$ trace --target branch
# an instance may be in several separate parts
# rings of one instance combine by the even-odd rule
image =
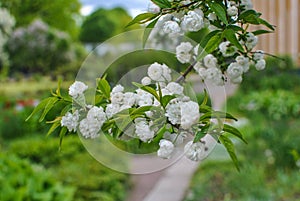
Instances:
[[[197,62],[196,60],[195,62],[190,65],[180,77],[178,77],[178,80],[177,78],[176,83],[179,83],[185,80],[186,76],[192,71]]]

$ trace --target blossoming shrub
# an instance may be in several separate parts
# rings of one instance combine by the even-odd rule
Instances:
[[[139,23],[147,23],[143,38],[143,45],[146,49],[161,42],[151,34],[164,35],[166,39],[175,45],[174,52],[179,63],[187,65],[187,69],[177,78],[172,75],[172,71],[164,62],[156,61],[149,65],[144,77],[138,82],[131,83],[137,88],[128,91],[122,85],[110,86],[105,75],[101,75],[96,81],[93,103],[89,103],[86,96],[88,87],[87,83],[76,81],[70,86],[68,96],[62,95],[59,88],[51,97],[42,101],[33,112],[33,115],[41,111],[40,121],[43,121],[48,112],[58,103],[62,103],[66,105],[52,122],[53,125],[47,134],[50,134],[59,127],[61,140],[68,133],[78,132],[85,138],[95,139],[102,135],[125,140],[138,139],[141,144],[152,142],[159,146],[157,153],[159,157],[167,159],[171,158],[177,146],[184,144],[184,153],[190,160],[197,161],[202,160],[207,154],[208,148],[204,136],[210,135],[225,146],[237,167],[237,160],[232,142],[226,133],[231,134],[246,142],[241,133],[235,128],[223,121],[227,119],[236,120],[232,115],[223,112],[215,111],[207,105],[207,95],[200,104],[191,97],[183,81],[190,72],[194,71],[199,74],[199,80],[211,82],[219,86],[224,86],[225,82],[231,82],[235,84],[241,83],[251,64],[259,71],[265,69],[264,51],[254,49],[258,42],[258,35],[268,33],[274,30],[273,26],[261,18],[261,14],[255,11],[250,0],[223,1],[219,0],[210,1],[152,0],[159,8],[157,12],[151,12],[140,14],[130,22],[127,26]],[[199,31],[203,29],[208,29],[209,33],[205,35],[199,44],[194,44],[190,41],[177,40],[188,33]],[[250,25],[262,25],[267,29],[252,31],[248,30]]]

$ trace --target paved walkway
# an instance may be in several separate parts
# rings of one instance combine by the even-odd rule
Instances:
[[[192,176],[197,169],[200,164],[193,162],[183,157],[173,165],[163,170],[148,174],[138,175],[132,175],[132,179],[133,187],[127,200],[128,201],[182,201],[188,189],[190,180]],[[233,94],[237,86],[230,85],[226,85],[223,89],[223,87],[217,87],[210,85],[206,86],[212,100],[212,105],[215,110],[220,110],[225,101],[227,97]],[[146,157],[144,158],[137,158],[132,160],[132,168],[139,168],[143,166],[150,168],[156,165],[161,162],[160,160],[150,159]],[[204,86],[203,84],[195,84],[194,89],[196,93],[203,92]]]

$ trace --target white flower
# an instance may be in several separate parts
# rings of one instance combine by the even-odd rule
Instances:
[[[263,70],[264,68],[265,70],[266,65],[266,61],[263,59],[259,60],[258,60],[255,65],[255,68],[259,71]]]
[[[204,57],[203,61],[205,66],[208,68],[216,68],[218,65],[217,57],[216,59],[212,54],[208,54],[208,55]]]
[[[248,72],[249,68],[250,68],[250,64],[249,59],[248,57],[241,56],[237,56],[239,57],[236,57],[236,62],[243,67],[244,71],[244,72]]]
[[[170,141],[163,139],[161,141],[160,139],[159,145],[160,147],[158,151],[157,152],[158,157],[168,159],[170,158],[172,153],[174,149],[174,144]]]
[[[217,17],[215,13],[210,13],[208,16],[208,18],[211,22],[212,20],[212,22],[217,20]]]
[[[108,104],[106,108],[105,112],[107,116],[107,118],[111,118],[112,116],[120,111],[120,105],[118,104]]]
[[[185,102],[181,103],[181,127],[184,129],[190,129],[192,125],[193,125],[198,122],[200,116],[199,107],[198,103],[191,101],[187,101],[189,102]]]
[[[124,91],[124,87],[121,85],[120,84],[116,85],[112,90],[111,93],[115,93],[122,92]]]
[[[240,84],[243,80],[242,76],[240,76],[236,78],[229,80],[232,82],[230,83],[236,84]]]
[[[245,9],[247,10],[251,10],[253,7],[252,1],[250,0],[241,0],[241,4],[239,5],[244,6]]]
[[[236,47],[231,45],[229,41],[225,41],[227,42],[223,42],[219,45],[219,49],[222,54],[224,57],[228,57],[232,56],[237,52],[237,48]]]
[[[189,11],[183,18],[181,24],[181,28],[185,31],[189,31],[196,32],[203,28],[204,26],[204,21],[203,16],[194,11]]]
[[[99,132],[101,128],[102,125],[95,119],[89,119],[85,118],[80,122],[79,127],[80,132],[84,138],[89,138],[93,139],[99,136]]]
[[[168,119],[173,125],[180,124],[181,120],[181,102],[177,102],[179,101],[177,99],[173,99],[167,106],[166,108],[166,112],[165,115]]]
[[[246,37],[246,41],[245,45],[247,48],[249,50],[253,49],[258,43],[258,37],[253,34],[254,33],[248,32],[250,33],[247,33]]]
[[[124,92],[123,99],[123,105],[131,107],[131,106],[135,105],[137,97],[138,96],[134,93],[130,92],[126,92],[125,94]]]
[[[234,79],[241,76],[243,74],[244,70],[244,69],[241,65],[236,62],[231,63],[228,67],[227,72],[227,74],[230,79]]]
[[[161,66],[163,70],[163,74],[162,75],[164,79],[164,81],[170,82],[172,78],[171,75],[172,71],[171,70],[166,64],[162,64]]]
[[[182,31],[178,23],[174,21],[166,21],[165,23],[164,21],[163,27],[162,29],[165,34],[169,34],[170,37],[176,37],[182,34]]]
[[[136,91],[137,93],[136,100],[138,105],[141,106],[149,106],[153,105],[153,96],[150,94],[141,89],[137,89]]]
[[[184,63],[188,63],[190,62],[192,57],[191,52],[192,48],[193,50],[193,45],[192,47],[191,43],[187,42],[183,42],[178,46],[176,48],[176,56],[178,60],[179,61],[184,64]]]
[[[162,65],[156,62],[152,64],[151,64],[149,68],[148,69],[148,75],[152,80],[157,81],[164,81],[163,74],[163,70]]]
[[[61,126],[66,126],[70,133],[71,131],[76,132],[78,124],[79,118],[79,114],[77,110],[73,113],[73,114],[69,112],[64,115],[61,120]]]
[[[146,86],[146,85],[150,85],[151,83],[151,79],[148,77],[144,77],[141,81],[142,84]]]
[[[101,107],[94,106],[88,111],[87,115],[87,119],[90,120],[94,120],[98,121],[100,126],[102,126],[102,125],[106,120],[106,113],[105,113],[103,108]]]
[[[135,132],[137,136],[140,140],[144,142],[148,142],[152,140],[154,136],[155,132],[151,130],[149,125],[146,121],[145,119],[136,119],[135,122]]]
[[[122,92],[114,92],[116,93],[111,93],[111,103],[114,104],[120,104],[120,106],[123,102],[123,100],[124,96]]]
[[[236,16],[238,13],[238,8],[234,6],[230,6],[227,10],[227,14],[230,16]]]
[[[88,86],[84,84],[85,83],[79,81],[75,81],[69,88],[69,95],[73,97],[74,98],[76,98],[84,93],[85,90],[88,89]]]
[[[176,94],[179,95],[183,95],[183,90],[184,90],[183,86],[182,86],[179,84],[175,82],[170,82],[165,89],[171,93],[167,95],[172,95]]]
[[[193,141],[191,141],[187,143],[184,148],[185,156],[191,160],[196,162],[204,159],[205,153],[205,145],[201,142],[193,143]]]
[[[253,60],[256,61],[263,59],[264,59],[264,51],[260,50],[258,50],[254,53],[253,58]]]
[[[215,85],[220,86],[224,85],[224,82],[222,73],[220,69],[216,68],[208,68],[205,72],[205,78],[213,82]]]

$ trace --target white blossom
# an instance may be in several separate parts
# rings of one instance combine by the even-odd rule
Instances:
[[[205,56],[203,60],[204,64],[207,68],[214,68],[218,67],[218,62],[217,58],[212,55],[213,54],[209,54]]]
[[[254,33],[248,32],[250,33],[247,33],[246,37],[246,41],[245,46],[246,46],[248,50],[252,50],[258,43],[258,37],[253,34]]]
[[[123,105],[131,107],[134,105],[135,105],[137,97],[138,96],[134,93],[130,92],[126,92],[125,94],[124,92],[123,99]]]
[[[108,104],[106,107],[105,114],[106,112],[107,118],[111,118],[112,116],[120,111],[120,105],[118,104]]]
[[[172,133],[172,134],[168,132],[165,132],[163,138],[170,141],[175,145],[177,146],[183,143],[185,139],[187,136],[187,134],[183,131],[179,132],[181,133]]]
[[[121,92],[114,92],[116,93],[111,93],[111,103],[113,104],[117,104],[121,105],[123,102],[124,94]]]
[[[179,61],[184,64],[185,63],[189,63],[191,60],[192,56],[191,51],[193,48],[192,44],[188,42],[183,42],[178,46],[176,48],[176,56],[178,60]]]
[[[149,124],[145,121],[147,120],[140,118],[142,119],[136,119],[135,122],[135,132],[137,136],[140,140],[144,142],[148,142],[152,140],[154,136],[155,133],[152,129],[151,131]]]
[[[102,125],[95,119],[89,119],[85,118],[80,122],[79,127],[80,132],[84,138],[89,138],[93,139],[99,136],[99,132],[101,128]]]
[[[219,49],[222,54],[224,57],[228,57],[232,56],[237,52],[237,48],[235,46],[231,45],[229,41],[225,41],[227,42],[223,42],[219,45]]]
[[[79,124],[79,114],[77,109],[73,114],[69,112],[64,115],[61,120],[61,126],[66,126],[70,133],[71,131],[76,132],[78,124]]]
[[[150,85],[151,83],[151,79],[148,77],[144,77],[141,81],[142,84],[146,86],[146,85]]]
[[[212,22],[217,20],[217,17],[215,13],[210,13],[208,16],[208,18],[211,22],[212,20]]]
[[[260,61],[258,60],[264,59],[264,51],[260,50],[258,50],[254,53],[253,58],[254,61]]]
[[[236,57],[236,62],[243,67],[244,71],[244,72],[248,72],[248,71],[250,67],[250,65],[249,58],[244,56],[240,56]]]
[[[227,10],[227,14],[230,16],[236,16],[238,13],[238,8],[235,6],[230,6]]]
[[[193,141],[191,141],[187,143],[184,148],[185,156],[191,160],[196,162],[204,159],[205,153],[205,147],[204,143],[200,142],[193,143]]]
[[[203,16],[194,11],[189,11],[183,18],[181,24],[181,28],[185,31],[189,31],[194,32],[198,31],[204,27],[204,21]]]
[[[158,151],[157,152],[158,157],[166,159],[169,159],[170,158],[172,153],[174,149],[174,144],[170,141],[163,139],[161,141],[160,139],[159,145],[160,147]]]
[[[136,100],[138,105],[141,106],[149,106],[153,105],[153,96],[150,94],[141,89],[137,89],[136,91],[137,93]]]
[[[169,20],[171,21],[168,21],[164,22],[163,27],[162,29],[164,33],[169,35],[171,37],[178,37],[176,36],[182,35],[182,31],[179,24],[177,22],[173,21]]]
[[[227,75],[230,79],[234,79],[241,76],[243,74],[244,70],[244,69],[241,65],[236,62],[231,63],[228,67],[227,71]]]
[[[164,79],[164,81],[170,82],[172,78],[171,75],[172,71],[171,70],[166,64],[162,64],[161,66],[163,71],[163,74],[162,75]]]
[[[240,84],[243,80],[242,76],[239,76],[239,77],[231,79],[231,81],[230,79],[231,83],[236,84]]]
[[[88,86],[84,84],[85,83],[79,81],[75,81],[69,88],[69,95],[73,97],[73,98],[77,98],[78,97],[84,93],[84,91],[88,89]]]
[[[160,64],[156,62],[152,64],[151,64],[149,68],[148,69],[148,76],[153,80],[159,82],[163,82],[171,80],[171,70],[164,64]]]
[[[261,59],[257,61],[255,65],[255,68],[259,71],[263,70],[264,68],[265,70],[266,65],[266,61],[263,59]]]
[[[94,120],[98,121],[101,126],[102,126],[102,125],[106,120],[106,113],[105,113],[103,108],[101,107],[94,106],[88,111],[87,115],[87,119],[90,120]]]
[[[183,90],[184,90],[183,86],[182,86],[179,84],[175,82],[170,82],[165,89],[169,92],[171,92],[167,95],[176,95],[174,94],[179,95],[183,95]]]
[[[173,125],[180,124],[181,122],[181,102],[178,101],[178,99],[174,99],[167,105],[166,110],[166,111],[165,115],[168,119]]]
[[[181,127],[184,129],[190,129],[192,125],[193,125],[198,122],[200,116],[199,107],[198,103],[191,101],[187,101],[189,102],[185,102],[181,103],[180,108],[181,106]]]
[[[120,84],[116,85],[112,90],[111,93],[115,93],[122,92],[124,91],[124,87],[121,85]]]
[[[222,73],[220,69],[216,68],[208,68],[205,72],[205,78],[208,80],[212,81],[215,85],[220,86],[224,85],[224,82]]]

